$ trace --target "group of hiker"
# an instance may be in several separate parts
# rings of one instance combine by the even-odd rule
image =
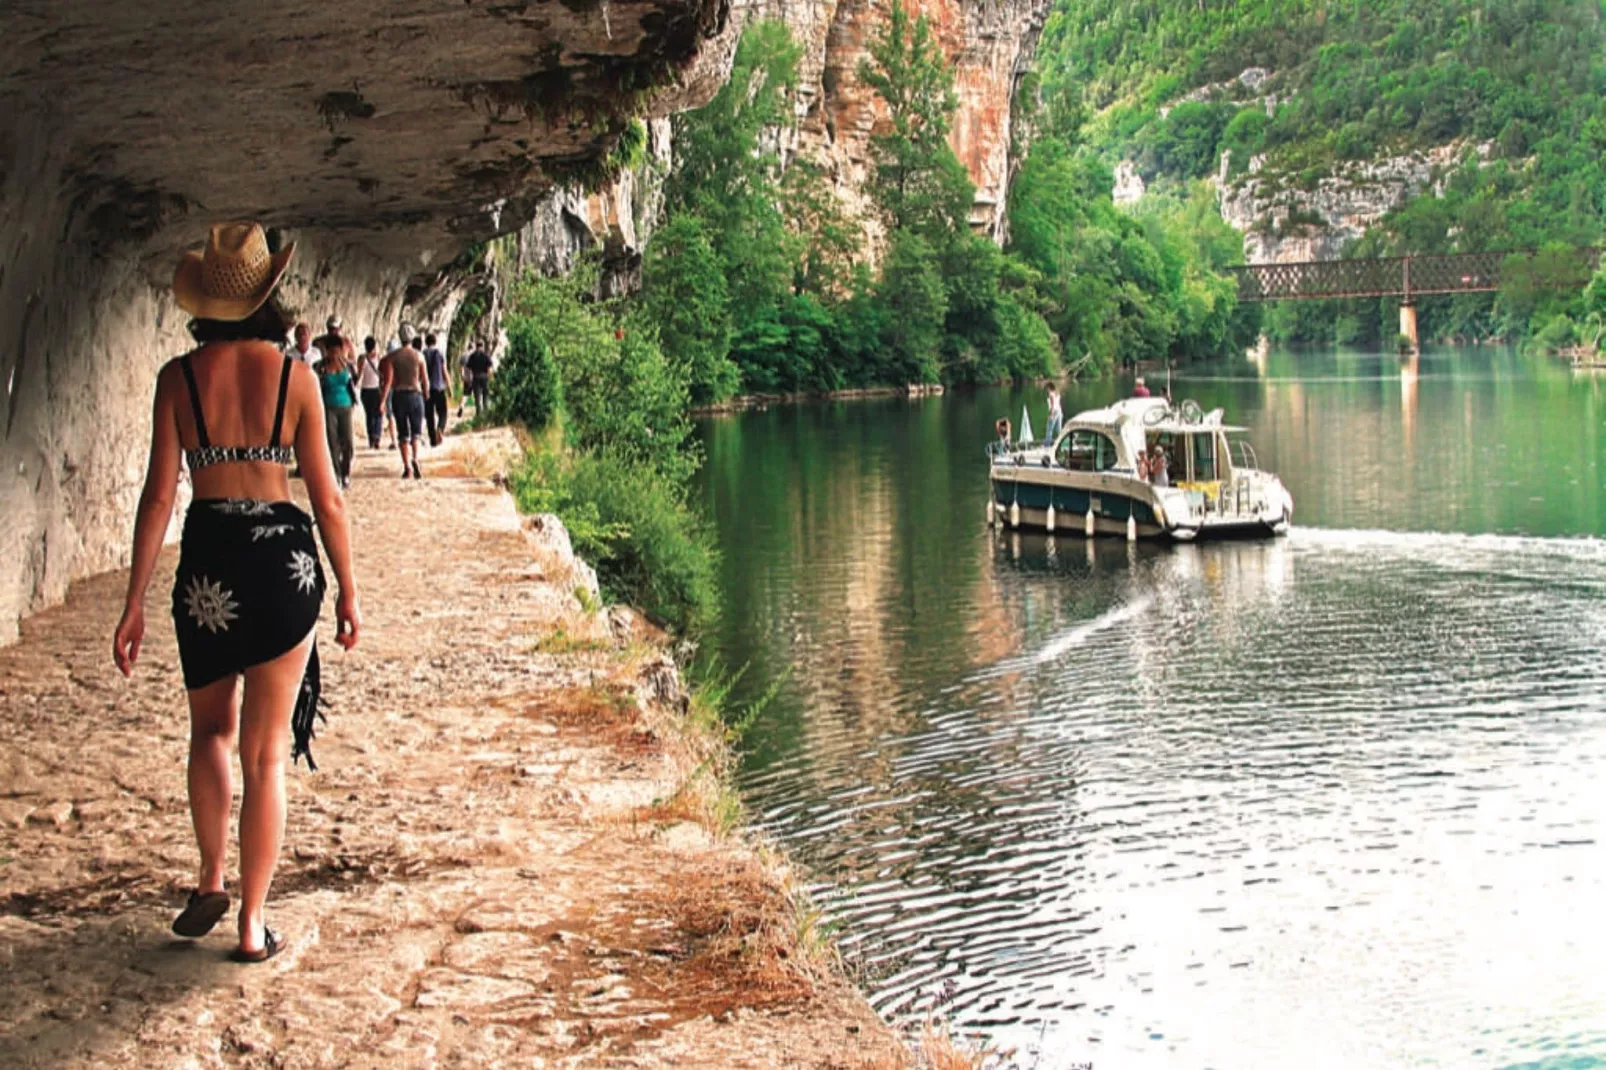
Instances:
[[[286,355],[309,365],[319,375],[330,453],[341,486],[348,488],[355,447],[352,411],[361,405],[369,449],[381,449],[381,437],[400,454],[403,478],[422,479],[420,454],[426,434],[431,446],[439,445],[447,428],[451,387],[448,360],[434,331],[417,332],[411,324],[403,323],[382,354],[375,336],[366,337],[360,354],[345,333],[340,316],[329,316],[324,334],[314,339],[307,322],[296,323]],[[456,415],[461,419],[467,399],[472,398],[477,417],[488,405],[488,387],[494,360],[482,339],[461,362],[462,397]]]

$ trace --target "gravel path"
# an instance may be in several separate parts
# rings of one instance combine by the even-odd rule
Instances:
[[[196,865],[183,786],[187,730],[176,651],[165,609],[176,553],[166,551],[150,600],[148,645],[132,682],[115,674],[109,644],[127,577],[110,573],[75,586],[65,604],[24,622],[22,642],[0,650],[0,966],[0,1067],[901,1067],[901,1048],[850,987],[796,955],[783,872],[743,844],[676,817],[676,790],[700,751],[678,728],[683,701],[672,665],[651,643],[609,635],[619,617],[586,612],[574,590],[592,581],[559,538],[526,529],[505,492],[471,473],[492,471],[508,440],[492,435],[455,439],[429,462],[422,484],[396,479],[391,456],[363,451],[350,499],[366,625],[360,649],[343,656],[331,641],[332,603],[321,626],[330,721],[313,745],[320,770],[292,772],[286,852],[269,903],[269,920],[292,944],[267,966],[229,963],[233,916],[202,942],[176,941],[167,931]]]

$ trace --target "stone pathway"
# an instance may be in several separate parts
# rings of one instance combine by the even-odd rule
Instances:
[[[363,453],[350,499],[366,628],[358,651],[344,656],[332,642],[329,606],[321,630],[331,720],[313,746],[320,770],[290,775],[287,845],[268,915],[293,943],[267,966],[229,963],[233,916],[202,942],[176,941],[167,931],[196,865],[185,797],[186,714],[166,602],[176,553],[165,552],[148,608],[151,633],[134,680],[122,680],[109,655],[126,575],[109,573],[76,586],[65,604],[25,622],[22,642],[0,651],[0,967],[0,1067],[710,1067],[891,1068],[905,1065],[900,1046],[851,988],[797,954],[794,919],[778,870],[738,840],[718,839],[677,814],[676,790],[699,751],[676,727],[679,683],[656,646],[610,638],[608,614],[587,613],[574,591],[592,580],[559,540],[526,530],[507,495],[484,477],[508,443],[494,435],[455,440],[430,461],[423,484],[396,479],[391,455]]]

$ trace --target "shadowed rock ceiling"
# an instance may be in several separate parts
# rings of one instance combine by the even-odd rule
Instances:
[[[715,91],[729,60],[729,0],[226,0],[119,2],[112,0],[11,0],[0,8],[9,59],[0,69],[0,160],[17,156],[19,139],[43,139],[61,159],[62,182],[95,241],[149,240],[177,217],[255,217],[285,227],[369,232],[364,244],[383,256],[434,244],[437,258],[524,221],[542,193],[611,149],[630,112],[652,116],[700,102]]]

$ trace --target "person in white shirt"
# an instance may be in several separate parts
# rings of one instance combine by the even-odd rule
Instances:
[[[378,350],[377,341],[372,335],[364,340],[365,350],[358,358],[358,380],[359,394],[365,415],[367,437],[372,449],[379,449],[383,425],[383,412],[379,364],[381,356]]]
[[[1063,411],[1061,398],[1056,384],[1050,383],[1047,389],[1048,409],[1048,423],[1043,442],[1051,443],[1056,439],[1063,424]]]
[[[317,348],[313,346],[310,325],[303,321],[295,324],[292,344],[286,351],[287,356],[302,361],[310,367],[321,361],[323,354]]]

